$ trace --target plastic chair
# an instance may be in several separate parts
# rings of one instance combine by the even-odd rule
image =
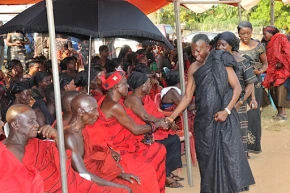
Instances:
[[[179,116],[181,120],[181,128],[176,133],[179,137],[182,144],[181,149],[182,147],[181,152],[184,152],[185,145],[184,143],[185,139],[184,132],[184,125],[183,120],[184,120],[182,112]],[[189,131],[189,135],[191,147],[190,153],[191,151],[192,164],[195,165],[197,164],[195,148],[195,143],[193,134]],[[172,111],[164,111],[160,108],[161,102],[161,93],[159,93],[155,95],[154,101],[157,105],[158,107],[158,111],[162,113],[166,117],[171,115],[172,113]]]

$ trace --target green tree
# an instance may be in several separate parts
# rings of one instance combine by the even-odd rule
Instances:
[[[270,25],[270,1],[268,0],[261,0],[259,4],[254,8],[252,10],[250,14],[250,20],[253,24],[254,25],[261,26],[265,26]],[[275,5],[274,7],[275,13],[274,17],[275,25],[277,28],[285,30],[285,32],[290,32],[290,5],[285,5],[284,3],[275,1]]]
[[[239,8],[223,4],[220,4],[201,14],[197,14],[188,9],[184,7],[181,7],[180,12],[180,18],[181,22],[186,24],[187,29],[192,30],[198,30],[221,31],[227,30],[232,31],[236,31],[236,27],[239,21],[238,18],[238,9]],[[242,19],[250,21],[253,25],[256,32],[260,32],[262,27],[270,24],[270,0],[261,0],[257,6],[248,11],[242,10]],[[290,32],[290,5],[286,5],[281,2],[275,1],[275,25],[276,27],[285,31],[285,33]],[[171,24],[173,27],[175,24],[175,18],[173,5],[172,3],[167,6],[163,8],[160,14],[161,20],[162,23]]]

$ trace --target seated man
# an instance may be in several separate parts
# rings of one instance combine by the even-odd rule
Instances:
[[[70,126],[64,131],[65,145],[67,149],[72,151],[72,165],[75,170],[80,173],[88,174],[91,180],[100,185],[112,186],[125,189],[130,192],[137,193],[141,192],[140,186],[136,183],[138,182],[140,184],[139,178],[133,175],[129,174],[123,172],[121,167],[119,166],[111,155],[110,149],[107,146],[95,145],[93,147],[88,144],[87,136],[83,136],[82,133],[83,128],[87,125],[93,124],[98,118],[97,103],[95,99],[91,96],[85,94],[81,94],[74,97],[71,102],[71,107],[72,115],[70,120],[67,125]],[[84,159],[85,155],[87,157]]]
[[[2,142],[14,155],[18,160],[22,161],[25,166],[29,168],[34,168],[38,170],[43,180],[44,188],[44,192],[61,192],[61,178],[59,153],[55,143],[50,141],[42,141],[36,138],[37,132],[48,138],[56,139],[57,134],[56,130],[49,126],[44,126],[39,129],[39,126],[36,120],[35,112],[27,105],[13,105],[8,109],[6,118],[10,128],[9,136]],[[89,192],[93,193],[98,192],[116,192],[126,193],[128,192],[122,189],[102,186],[102,187],[92,182],[81,177],[80,174],[74,171],[71,166],[71,153],[67,150],[68,158],[66,162],[67,180],[69,193],[82,193]]]
[[[116,72],[109,74],[107,78],[103,83],[103,87],[107,90],[107,94],[99,102],[99,119],[90,127],[86,127],[86,131],[88,132],[92,142],[98,144],[102,143],[109,146],[121,154],[122,160],[128,163],[134,164],[139,162],[144,163],[148,163],[154,167],[157,176],[160,192],[164,193],[165,189],[165,155],[166,151],[163,145],[158,143],[154,143],[150,145],[146,145],[141,142],[142,135],[151,132],[155,129],[149,125],[138,125],[128,116],[124,108],[124,105],[121,98],[126,96],[128,92],[128,85],[125,77],[125,73],[121,71],[116,71]],[[160,122],[155,123],[156,127],[166,127],[166,125],[163,118]]]
[[[157,106],[152,100],[149,95],[151,86],[150,83],[150,79],[143,73],[137,72],[133,72],[128,79],[128,83],[132,89],[134,89],[132,94],[127,96],[124,102],[127,109],[127,114],[133,118],[137,124],[145,124],[145,122],[156,122],[165,117],[158,111]],[[167,151],[166,160],[166,186],[174,188],[183,187],[179,182],[175,181],[173,177],[179,180],[178,176],[173,176],[172,172],[182,167],[181,154],[181,145],[179,137],[173,132],[169,132],[161,128],[155,132],[154,135],[155,140],[165,146]]]

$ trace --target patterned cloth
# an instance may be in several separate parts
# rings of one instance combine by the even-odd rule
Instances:
[[[258,108],[256,109],[251,109],[247,112],[248,118],[248,150],[259,151],[261,151],[261,113],[260,108],[262,104],[262,97],[263,89],[261,83],[262,83],[262,79],[261,75],[259,75],[255,77],[257,77],[257,81],[255,83],[255,94],[256,100],[258,103]],[[260,55],[261,55],[266,52],[265,48],[263,44],[258,44],[254,49],[250,50],[239,50],[240,53],[249,56],[254,62],[253,67],[254,65],[257,69],[258,68],[262,65],[260,59]],[[247,102],[249,103],[251,99],[249,98]]]
[[[242,88],[242,92],[240,98],[241,99],[243,100],[244,95],[246,86],[257,81],[257,79],[254,73],[249,59],[246,56],[246,59],[242,61],[238,62],[238,70],[236,71],[240,84]],[[239,116],[240,124],[241,128],[242,142],[243,140],[244,149],[247,154],[248,151],[247,146],[248,126],[247,106],[247,102],[245,101],[241,106],[238,112]]]

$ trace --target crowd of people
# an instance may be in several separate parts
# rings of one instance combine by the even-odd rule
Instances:
[[[235,193],[249,190],[249,186],[256,184],[248,161],[251,153],[261,153],[261,111],[264,88],[269,89],[278,111],[272,118],[280,121],[287,119],[286,108],[290,108],[290,44],[286,36],[273,26],[263,28],[263,38],[261,42],[251,38],[253,28],[250,22],[242,22],[237,26],[239,38],[233,32],[222,32],[211,41],[205,34],[194,35],[190,46],[184,45],[184,62],[186,74],[186,84],[185,95],[181,94],[178,67],[178,56],[176,51],[150,44],[144,45],[134,53],[128,44],[123,46],[117,58],[109,58],[110,48],[105,45],[99,46],[99,55],[91,58],[90,77],[87,62],[88,42],[84,42],[83,53],[75,51],[71,43],[60,35],[56,37],[59,43],[58,55],[63,123],[56,122],[55,105],[51,61],[42,55],[29,58],[25,53],[25,46],[29,41],[22,32],[9,33],[6,40],[11,52],[8,63],[3,65],[7,70],[0,71],[1,122],[0,165],[0,183],[5,192],[61,192],[61,176],[57,134],[57,124],[63,124],[68,188],[68,193],[85,192],[137,193],[141,192],[164,193],[166,188],[182,188],[182,156],[184,149],[181,138],[184,134],[181,112],[188,109],[188,123],[191,135],[190,153],[196,155],[201,177],[201,192],[220,193]],[[195,156],[191,156],[194,164]]]

